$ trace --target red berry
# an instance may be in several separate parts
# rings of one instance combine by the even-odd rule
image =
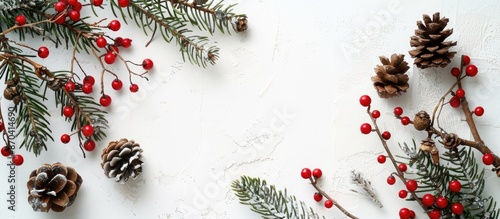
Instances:
[[[450,180],[449,187],[450,191],[454,192],[456,193],[460,191],[462,187],[460,181],[456,180],[452,180],[451,182]]]
[[[446,208],[448,205],[448,201],[445,197],[441,196],[440,196],[436,199],[436,203],[437,207],[441,208],[442,209]]]
[[[111,84],[113,89],[116,90],[120,90],[123,86],[123,84],[121,80],[119,79],[115,79],[111,82],[113,83]]]
[[[68,17],[71,19],[69,20],[76,21],[80,20],[80,12],[76,10],[72,10],[68,12]]]
[[[16,23],[20,26],[22,26],[26,24],[26,17],[23,15],[18,15],[15,19]]]
[[[63,115],[67,117],[69,117],[73,116],[74,112],[73,106],[72,108],[70,105],[68,105],[64,107],[63,110]]]
[[[485,153],[482,158],[483,163],[486,165],[490,165],[494,163],[495,157],[490,153]]]
[[[413,192],[418,188],[418,185],[416,181],[414,180],[408,180],[406,183],[406,187],[408,191]]]
[[[359,101],[362,106],[367,107],[371,104],[371,100],[370,96],[366,95],[362,95],[359,100]]]
[[[131,47],[132,39],[128,38],[124,38],[123,40],[122,38],[121,44],[124,48],[128,48]]]
[[[118,5],[121,7],[127,7],[129,5],[130,1],[131,0],[118,0]]]
[[[54,8],[57,12],[61,12],[65,10],[66,8],[66,4],[63,2],[59,1],[54,4]]]
[[[14,165],[19,166],[23,164],[24,160],[23,156],[19,154],[16,154],[12,157],[12,161],[11,161]]]
[[[403,109],[400,107],[395,107],[393,112],[395,112],[393,113],[397,116],[401,116],[403,113]]]
[[[118,46],[122,46],[123,42],[124,39],[121,37],[116,37],[114,41],[114,45]]]
[[[468,65],[469,64],[471,60],[469,56],[465,55],[464,56],[463,54],[462,59],[464,65]]]
[[[112,64],[114,63],[116,59],[116,55],[115,55],[110,52],[108,52],[104,57],[104,61],[108,64]]]
[[[435,209],[433,210],[432,211],[428,213],[429,218],[432,219],[439,219],[441,216],[441,214],[439,210]]]
[[[53,18],[55,23],[60,25],[65,23],[66,18],[67,14],[68,13],[63,12],[61,13],[56,14]]]
[[[0,149],[0,153],[4,156],[7,157],[11,155],[11,151],[9,146],[5,146]]]
[[[111,45],[110,47],[109,45],[109,48],[108,52],[114,54],[116,56],[117,53],[118,55],[119,51],[119,50],[117,46],[115,45]]]
[[[75,3],[73,6],[72,4],[72,9],[76,11],[80,12],[83,6],[82,5],[80,2]]]
[[[426,206],[430,207],[430,206],[434,205],[435,199],[434,195],[430,194],[425,194],[422,198],[422,203]]]
[[[451,69],[451,75],[455,77],[458,77],[460,74],[460,69],[456,67],[455,67]]]
[[[103,95],[100,99],[100,104],[105,107],[109,106],[111,104],[112,100],[110,96],[108,95]]]
[[[93,86],[95,84],[95,80],[93,76],[89,75],[88,75],[84,77],[83,82],[84,84],[87,83]]]
[[[65,86],[65,90],[68,92],[73,92],[75,90],[76,86],[74,82],[70,81],[66,82]]]
[[[134,93],[138,92],[139,88],[140,87],[136,84],[131,84],[129,88],[130,91]]]
[[[452,204],[451,209],[452,212],[457,215],[461,215],[463,213],[464,209],[463,205],[462,204],[457,202],[457,203]]]
[[[360,127],[360,129],[361,133],[365,134],[369,134],[372,130],[372,128],[370,124],[368,123],[363,123]]]
[[[98,7],[102,5],[103,4],[103,0],[91,0],[91,2],[93,5]]]
[[[390,185],[394,185],[396,181],[396,178],[394,176],[390,175],[387,179],[387,183]]]
[[[96,146],[95,142],[91,139],[87,139],[84,143],[83,148],[87,151],[92,151],[94,150]]]
[[[379,118],[381,114],[380,111],[377,110],[373,110],[371,114],[373,118],[377,119],[378,118]]]
[[[302,178],[307,179],[309,179],[311,176],[311,170],[308,168],[303,168],[301,172],[301,174]]]
[[[49,56],[49,49],[47,47],[43,46],[42,46],[38,49],[37,53],[38,51],[38,56],[41,58],[45,58]]]
[[[317,191],[314,195],[314,200],[318,202],[322,200],[323,196],[319,193]]]
[[[324,206],[327,208],[331,208],[333,205],[333,201],[329,199],[324,202]]]
[[[410,210],[407,208],[401,208],[399,212],[399,217],[402,219],[410,219]]]
[[[150,59],[144,59],[142,63],[142,67],[146,70],[149,70],[153,68],[154,64],[152,60]]]
[[[398,165],[398,169],[403,172],[406,172],[407,170],[407,165],[405,163],[401,163]]]
[[[450,105],[454,108],[458,108],[459,107],[461,103],[460,98],[459,98],[455,96],[454,96],[450,99],[450,103],[449,101]]]
[[[86,126],[85,124],[82,128],[82,130],[81,130],[83,135],[87,137],[89,137],[93,135],[94,133],[94,129],[92,125],[88,124]]]
[[[414,211],[412,210],[410,210],[410,219],[414,219],[416,216]]]
[[[380,155],[377,157],[377,161],[381,164],[385,163],[386,161],[386,156],[384,155]]]
[[[482,116],[484,113],[484,108],[480,106],[476,107],[474,110],[474,114],[477,116]]]
[[[455,92],[455,96],[459,98],[463,98],[465,95],[465,91],[461,88],[457,89]]]
[[[64,135],[61,135],[60,139],[62,143],[66,144],[69,143],[71,138],[70,135],[66,134],[62,134]]]
[[[118,31],[120,28],[121,27],[121,23],[117,20],[113,20],[109,23],[108,28],[111,29],[113,31]]]
[[[386,140],[389,140],[391,136],[390,132],[386,131],[385,130],[382,134],[382,138]]]
[[[84,83],[84,85],[82,87],[82,91],[83,93],[88,94],[92,93],[93,89],[93,86],[89,83]]]
[[[72,6],[76,4],[78,1],[79,0],[67,0],[67,3]]]
[[[478,71],[477,67],[474,65],[467,65],[465,71],[466,69],[466,74],[471,77],[473,77],[477,75]]]
[[[322,176],[322,172],[321,169],[317,168],[315,168],[312,172],[312,176],[315,178],[320,178]]]
[[[400,190],[398,194],[399,197],[403,199],[407,197],[408,192],[405,190]]]
[[[99,48],[103,48],[107,45],[107,41],[105,37],[101,36],[99,37],[95,40],[96,44]]]
[[[401,123],[404,125],[406,125],[410,124],[410,121],[409,117],[405,116],[403,117],[401,117]]]

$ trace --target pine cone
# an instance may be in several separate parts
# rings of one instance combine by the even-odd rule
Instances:
[[[108,178],[114,178],[116,182],[124,183],[131,177],[134,179],[138,177],[142,172],[142,168],[143,162],[141,161],[142,155],[141,156],[142,150],[139,144],[132,140],[128,141],[127,139],[120,139],[120,141],[114,141],[110,142],[108,146],[103,151],[101,156],[102,160],[101,166],[104,170],[105,174]]]
[[[414,119],[413,124],[416,129],[420,131],[426,130],[429,126],[431,121],[430,118],[429,114],[425,111],[421,110],[423,111],[420,111],[416,114]]]
[[[405,74],[409,68],[408,64],[404,59],[404,55],[400,54],[393,54],[390,60],[384,56],[380,56],[379,58],[383,65],[377,65],[375,69],[376,76],[372,76],[371,80],[374,82],[374,86],[378,92],[379,97],[384,98],[389,98],[400,95],[404,92],[409,88],[408,79],[409,81],[408,75]]]
[[[37,211],[47,212],[50,210],[57,212],[61,212],[65,210],[65,208],[72,205],[77,195],[77,193],[83,181],[80,175],[72,168],[64,165],[58,162],[54,164],[45,164],[31,172],[27,185],[29,193],[28,200],[34,210]]]
[[[450,52],[449,50],[451,46],[455,46],[458,42],[447,41],[443,41],[453,33],[453,29],[444,29],[449,21],[449,19],[444,17],[440,18],[439,12],[434,14],[432,19],[424,13],[423,18],[424,23],[421,21],[417,21],[418,28],[415,32],[415,35],[411,37],[410,45],[416,49],[408,51],[412,58],[415,58],[414,63],[418,68],[424,69],[430,67],[446,67],[457,52]]]
[[[243,31],[247,30],[247,19],[244,17],[240,18],[238,18],[236,24],[237,29],[236,27],[237,32],[245,32]]]

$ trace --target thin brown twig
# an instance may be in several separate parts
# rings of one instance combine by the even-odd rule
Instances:
[[[350,218],[354,219],[358,219],[359,218],[353,215],[344,208],[337,202],[332,198],[324,191],[317,185],[318,179],[314,178],[311,176],[309,179],[311,183],[312,186],[323,196],[327,199],[332,201],[335,207],[336,207],[343,213]]]

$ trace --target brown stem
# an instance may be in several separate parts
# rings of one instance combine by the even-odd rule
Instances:
[[[333,203],[335,207],[336,207],[343,213],[347,216],[353,219],[357,219],[359,218],[355,216],[350,213],[333,199],[324,191],[317,185],[318,180],[316,178],[310,177],[309,179],[311,183],[312,186],[323,196],[329,200],[331,200]]]

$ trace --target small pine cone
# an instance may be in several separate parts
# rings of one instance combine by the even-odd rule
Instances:
[[[435,143],[432,139],[428,138],[424,140],[423,139],[419,149],[423,151],[426,153],[431,153],[431,156],[434,164],[439,164],[439,152],[435,145]]]
[[[425,130],[429,127],[430,123],[430,117],[428,113],[422,110],[416,114],[413,122],[414,127],[418,130],[421,131]]]
[[[78,191],[83,181],[80,175],[72,168],[64,165],[58,162],[54,164],[45,164],[30,173],[30,178],[27,183],[28,191],[28,200],[34,211],[48,212],[50,210],[57,212],[61,212],[65,210],[65,208],[71,206],[74,202]]]
[[[118,141],[114,141],[110,142],[108,146],[104,149],[101,156],[102,160],[101,166],[104,170],[105,174],[108,178],[114,178],[116,182],[125,183],[130,178],[136,179],[142,172],[142,168],[143,162],[141,161],[142,157],[142,150],[140,147],[140,145],[132,140],[121,139]]]
[[[446,149],[450,149],[455,148],[462,143],[462,140],[456,134],[452,133],[447,133],[449,134],[445,134],[442,138],[443,144]]]
[[[405,74],[409,68],[408,63],[404,59],[404,55],[400,54],[393,54],[390,60],[384,56],[380,56],[379,58],[383,65],[377,65],[375,69],[376,75],[371,77],[371,79],[375,88],[378,92],[379,97],[384,98],[389,98],[400,95],[407,90],[409,86],[408,82],[409,78],[407,74]]]
[[[449,52],[451,46],[455,46],[458,42],[447,41],[443,41],[453,33],[453,29],[444,29],[449,21],[449,19],[444,17],[440,18],[439,11],[433,15],[432,20],[429,15],[423,14],[423,21],[417,21],[418,30],[415,30],[415,35],[411,37],[410,45],[416,49],[408,51],[412,58],[415,58],[414,63],[418,68],[424,69],[430,67],[446,67],[457,52]]]
[[[236,28],[237,32],[242,32],[246,31],[248,26],[247,25],[247,21],[246,17],[240,17],[242,18],[238,18],[236,22]]]

